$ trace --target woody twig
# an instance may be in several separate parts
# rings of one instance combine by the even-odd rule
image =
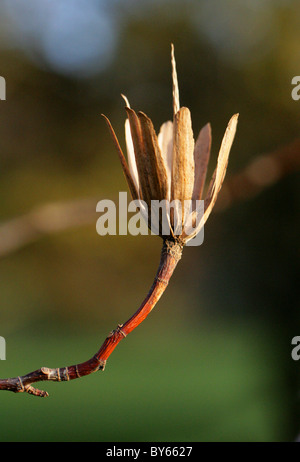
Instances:
[[[17,393],[28,393],[35,396],[44,397],[48,396],[48,392],[32,387],[36,382],[49,381],[62,382],[77,379],[88,375],[97,371],[104,371],[107,360],[120,341],[135,329],[150,313],[162,295],[166,288],[177,264],[181,257],[182,251],[182,244],[178,241],[165,240],[163,244],[158,270],[150,290],[144,301],[134,315],[123,324],[121,324],[107,336],[99,351],[90,359],[82,363],[66,367],[56,368],[41,367],[41,368],[25,375],[7,379],[0,379],[0,390],[5,390]]]

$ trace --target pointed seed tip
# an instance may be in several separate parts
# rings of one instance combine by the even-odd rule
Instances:
[[[105,114],[101,113],[101,116],[105,119],[106,123],[110,125],[110,122],[108,118]]]
[[[228,125],[232,125],[233,123],[237,124],[239,115],[239,113],[237,113],[233,115],[230,119],[228,123]]]
[[[126,107],[130,108],[130,105],[128,99],[125,95],[121,94],[121,96],[124,100],[126,104]]]

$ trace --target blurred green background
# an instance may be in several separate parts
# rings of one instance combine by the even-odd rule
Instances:
[[[102,199],[117,199],[119,191],[128,190],[101,112],[109,117],[124,148],[125,110],[120,94],[125,93],[133,107],[150,115],[156,128],[172,117],[170,43],[175,45],[181,104],[190,108],[195,135],[208,120],[212,125],[213,140],[210,173],[213,169],[224,131],[231,114],[240,113],[237,135],[231,153],[227,181],[242,171],[259,155],[276,150],[299,137],[300,102],[291,99],[291,78],[300,74],[300,9],[297,0],[174,1],[120,0],[1,1],[0,7],[0,75],[6,78],[8,100],[0,102],[0,251],[0,296],[1,314],[0,335],[6,338],[7,360],[0,363],[0,377],[23,375],[42,366],[61,367],[87,360],[97,351],[109,331],[128,319],[141,303],[151,284],[159,261],[161,240],[154,236],[99,236],[96,232],[96,203]],[[293,441],[299,432],[299,363],[291,359],[291,338],[300,334],[299,313],[299,172],[294,168],[249,199],[234,201],[213,213],[205,227],[204,245],[186,249],[164,296],[146,321],[119,345],[108,362],[106,370],[73,382],[39,384],[51,394],[45,400],[22,394],[0,393],[0,441]],[[11,221],[47,204],[67,203],[88,199],[88,219],[59,232],[40,215],[38,225],[51,231],[38,233],[26,242],[26,220]],[[1,233],[8,221],[13,227]],[[65,220],[63,211],[55,220]]]

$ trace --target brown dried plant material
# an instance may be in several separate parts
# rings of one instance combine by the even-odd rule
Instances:
[[[230,151],[234,138],[236,130],[238,118],[238,114],[235,114],[230,120],[229,122],[223,138],[217,162],[217,166],[212,176],[210,183],[204,202],[204,213],[195,231],[192,235],[187,236],[187,239],[193,238],[202,228],[206,222],[215,204],[223,183],[225,177],[228,164],[229,155]],[[195,221],[197,212],[194,210],[192,219]]]
[[[171,201],[178,199],[181,203],[182,211],[182,227],[184,224],[185,217],[184,214],[184,201],[192,199],[192,195],[194,186],[194,142],[190,112],[187,108],[183,107],[175,114],[174,118],[173,157],[172,179],[171,186]],[[174,224],[173,222],[173,229],[175,232]]]
[[[194,155],[195,169],[195,173],[194,188],[192,198],[194,200],[200,200],[202,196],[203,190],[205,183],[207,172],[208,164],[210,156],[211,144],[211,127],[209,123],[201,129],[195,144]]]
[[[212,177],[208,191],[204,199],[204,214],[200,216],[200,212],[195,206],[186,212],[183,201],[193,201],[202,200],[211,148],[211,127],[209,123],[202,128],[195,143],[193,133],[191,115],[189,109],[185,107],[180,107],[178,84],[173,44],[171,50],[172,77],[173,83],[173,122],[169,121],[162,125],[158,136],[157,136],[150,118],[142,112],[136,113],[130,106],[128,99],[122,95],[126,104],[126,110],[128,118],[125,124],[125,130],[128,164],[124,167],[124,155],[119,156],[131,192],[133,183],[138,191],[138,198],[145,201],[148,207],[149,215],[148,224],[151,228],[151,200],[161,201],[165,199],[169,200],[173,206],[167,213],[167,218],[169,225],[168,236],[173,236],[184,244],[193,238],[201,231],[211,212],[219,194],[226,172],[230,150],[235,136],[238,118],[238,114],[233,115],[229,122],[222,141],[215,171]],[[199,224],[192,233],[187,234],[184,228],[187,222]],[[160,218],[159,234],[164,240],[167,236],[162,231],[162,223]],[[114,141],[117,146],[119,151],[119,143]],[[112,133],[112,128],[109,122],[109,128]],[[129,170],[131,177],[128,181]]]
[[[173,123],[169,121],[163,124],[157,137],[152,123],[148,116],[141,112],[137,114],[130,106],[127,98],[123,96],[126,104],[127,119],[125,123],[125,130],[127,153],[127,162],[123,153],[110,121],[104,116],[115,146],[133,199],[143,199],[151,211],[151,200],[160,200],[183,201],[201,199],[206,175],[211,143],[211,130],[209,124],[202,128],[195,144],[193,135],[191,117],[189,109],[184,107],[180,108],[178,84],[173,44],[171,54],[173,89]],[[238,113],[230,119],[222,142],[216,167],[204,203],[204,213],[199,224],[192,235],[186,235],[184,231],[178,234],[175,225],[178,220],[176,208],[168,215],[169,232],[168,237],[161,233],[163,244],[159,266],[153,283],[148,294],[138,309],[125,323],[120,325],[108,335],[98,352],[87,361],[71,366],[53,369],[43,367],[26,375],[7,379],[0,379],[0,390],[23,392],[42,397],[48,396],[47,392],[34,388],[31,384],[42,381],[66,381],[76,379],[104,369],[110,355],[122,339],[135,329],[150,313],[162,295],[181,257],[183,246],[199,232],[204,225],[215,203],[226,173],[229,154],[235,134],[237,123]],[[196,221],[197,209],[189,212],[188,218]],[[181,216],[182,224],[186,217]],[[151,227],[151,220],[147,223]]]

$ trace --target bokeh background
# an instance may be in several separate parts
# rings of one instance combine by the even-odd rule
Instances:
[[[187,248],[164,296],[146,321],[119,345],[108,362],[106,370],[72,382],[39,384],[51,394],[47,399],[4,392],[0,393],[0,441],[294,441],[300,431],[299,408],[299,362],[291,360],[292,338],[299,335],[299,126],[300,102],[291,99],[292,77],[300,74],[300,9],[298,0],[173,1],[169,0],[3,0],[0,4],[0,75],[6,78],[6,101],[0,101],[0,298],[1,314],[0,335],[6,338],[7,360],[0,363],[1,378],[25,374],[42,366],[61,367],[87,360],[97,351],[109,331],[132,316],[152,284],[160,254],[161,240],[154,236],[99,236],[96,232],[96,203],[102,199],[118,200],[118,192],[128,190],[101,112],[110,117],[123,148],[125,112],[121,93],[127,95],[132,106],[149,114],[156,127],[172,117],[170,43],[174,44],[182,105],[190,107],[195,135],[208,120],[212,125],[213,142],[210,169],[212,173],[225,127],[232,114],[241,113],[224,190],[206,226],[203,246]]]

